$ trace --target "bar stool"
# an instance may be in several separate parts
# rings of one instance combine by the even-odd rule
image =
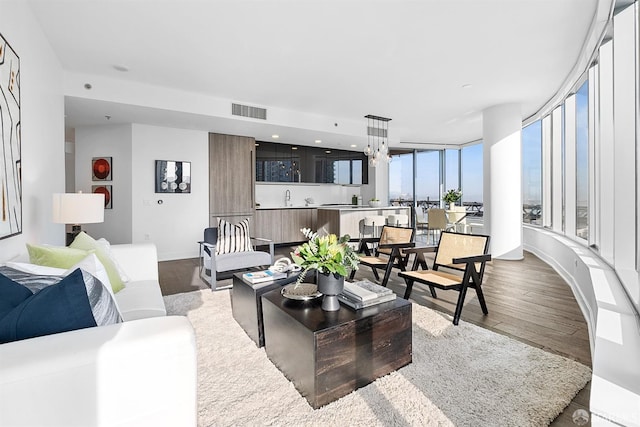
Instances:
[[[366,216],[364,219],[364,227],[372,227],[374,237],[379,237],[382,228],[386,223],[386,218],[381,215],[376,215],[372,216]]]
[[[397,226],[408,227],[409,223],[409,219],[408,215],[404,214],[392,214],[387,217],[387,223],[388,225]]]

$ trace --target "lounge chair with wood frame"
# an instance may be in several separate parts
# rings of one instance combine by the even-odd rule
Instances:
[[[379,238],[368,238],[356,239],[359,243],[358,252],[364,252],[364,255],[360,256],[360,264],[370,266],[377,281],[381,280],[376,269],[386,270],[381,285],[386,287],[393,267],[396,267],[405,272],[409,254],[403,253],[403,249],[410,248],[416,246],[413,240],[415,230],[411,228],[384,225]],[[373,256],[368,246],[371,243],[376,243]],[[356,270],[352,270],[349,280],[353,280]]]
[[[421,249],[422,253],[417,253],[411,271],[401,272],[397,275],[403,278],[407,286],[404,298],[409,299],[415,282],[421,283],[428,286],[433,297],[437,298],[435,288],[446,290],[455,290],[459,293],[452,324],[457,325],[459,321],[468,288],[474,288],[483,313],[487,316],[488,312],[481,286],[486,262],[491,260],[491,256],[488,252],[490,237],[483,235],[471,235],[444,231],[438,244],[432,270],[428,269],[424,256],[424,252],[433,251],[435,248],[415,248],[414,252]],[[453,272],[440,271],[440,267],[461,272],[463,274],[457,274]],[[421,265],[424,270],[418,270]]]

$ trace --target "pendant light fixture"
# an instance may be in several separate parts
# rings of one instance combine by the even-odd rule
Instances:
[[[364,154],[369,157],[369,166],[376,167],[379,162],[390,162],[390,157],[388,153],[388,123],[392,119],[373,115],[366,115],[367,123],[367,146],[364,150]]]

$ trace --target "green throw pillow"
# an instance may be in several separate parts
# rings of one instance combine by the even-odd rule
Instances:
[[[93,251],[104,266],[110,281],[114,293],[116,293],[123,289],[125,286],[122,280],[115,264],[111,257],[97,241],[84,232],[80,232],[71,244],[70,248],[88,251]]]
[[[73,266],[86,257],[89,253],[88,251],[77,248],[64,247],[40,245],[33,245],[28,243],[26,244],[31,264],[67,269]]]

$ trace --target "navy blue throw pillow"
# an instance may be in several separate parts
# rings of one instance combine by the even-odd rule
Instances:
[[[32,292],[25,287],[19,284],[2,274],[0,274],[0,320],[3,318],[16,307],[25,300],[32,296]]]
[[[3,343],[40,336],[97,326],[90,305],[81,269],[77,269],[55,285],[45,288],[23,301],[0,320],[0,343]]]

